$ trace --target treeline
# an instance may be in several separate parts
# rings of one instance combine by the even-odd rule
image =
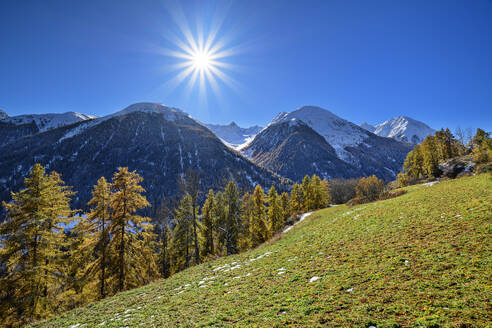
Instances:
[[[0,320],[5,327],[17,327],[114,294],[118,292],[144,285],[161,277],[166,277],[190,266],[224,255],[234,254],[257,246],[279,233],[287,222],[293,223],[296,214],[325,207],[331,202],[328,182],[316,176],[303,178],[302,184],[295,184],[290,194],[284,193],[278,194],[274,186],[266,193],[258,184],[252,193],[241,193],[231,180],[221,192],[208,191],[202,206],[198,203],[200,198],[200,175],[190,170],[181,181],[182,196],[174,207],[164,202],[154,220],[138,215],[140,210],[150,205],[143,194],[142,179],[136,172],[120,167],[109,182],[102,176],[93,189],[88,212],[84,213],[70,208],[70,200],[75,194],[56,172],[47,173],[42,165],[36,164],[24,181],[25,189],[12,193],[12,201],[3,205],[7,213],[4,222],[0,226]]]
[[[462,133],[458,129],[458,139],[447,129],[442,129],[434,134],[436,135],[427,136],[420,145],[415,146],[413,150],[409,152],[404,162],[403,168],[403,172],[398,175],[398,182],[401,187],[425,179],[434,179],[440,177],[441,171],[439,164],[455,157],[469,155],[476,164],[492,162],[492,140],[487,132],[481,129],[477,129],[475,136],[465,143]]]

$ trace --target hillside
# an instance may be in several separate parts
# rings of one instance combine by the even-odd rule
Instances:
[[[158,327],[235,326],[266,327],[327,327],[487,327],[490,322],[492,292],[490,287],[492,248],[491,238],[492,178],[489,174],[409,187],[407,194],[397,198],[348,208],[344,205],[315,212],[284,235],[278,241],[239,255],[218,259],[181,272],[168,279],[122,293],[116,296],[67,313],[60,317],[33,325],[33,327]]]

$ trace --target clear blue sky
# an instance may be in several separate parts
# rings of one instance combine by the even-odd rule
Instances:
[[[105,0],[75,1],[1,0],[0,8],[0,108],[11,114],[75,111],[97,115],[105,115],[140,101],[153,101],[180,108],[204,122],[227,123],[233,120],[242,125],[265,124],[281,111],[289,111],[303,105],[318,105],[356,123],[362,122],[377,123],[398,115],[407,115],[426,122],[433,127],[481,127],[492,131],[492,1],[488,0],[334,1],[274,1],[254,0],[230,2],[184,1],[179,2]],[[221,70],[235,83],[219,81],[215,94],[207,81],[201,91],[197,84],[192,88],[188,87],[190,78],[177,86],[170,83],[179,72],[171,68],[180,61],[162,51],[177,49],[168,37],[174,34],[180,36],[179,24],[188,24],[194,35],[200,27],[206,35],[220,18],[223,22],[216,38],[224,41],[224,46],[237,50],[222,61],[229,65]],[[177,14],[182,9],[183,17]]]

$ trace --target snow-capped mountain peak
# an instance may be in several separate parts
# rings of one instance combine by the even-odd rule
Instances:
[[[412,143],[420,143],[425,137],[434,133],[436,131],[424,123],[411,118],[406,116],[399,116],[388,120],[382,123],[375,126],[374,133],[380,136],[393,138],[400,141]]]
[[[10,117],[3,112],[5,115],[0,114],[0,118],[3,122],[18,125],[30,124],[34,123],[37,127],[40,132],[41,132],[82,121],[91,120],[97,117],[89,115],[74,112],[58,113],[38,114],[29,114],[21,115]]]
[[[339,117],[328,110],[315,106],[303,106],[289,113],[285,112],[279,113],[269,124],[268,126],[293,119],[301,120],[326,139],[326,140],[335,150],[340,158],[346,158],[347,154],[344,148],[350,146],[354,146],[360,144],[364,139],[368,137],[369,132],[358,126],[350,122]]]
[[[239,127],[234,121],[226,125],[214,124],[205,124],[209,129],[227,145],[234,148],[239,149],[241,148],[255,137],[263,128],[257,125],[246,128]]]
[[[1,110],[0,111],[0,120],[3,120],[8,118],[9,116],[5,111]]]
[[[126,115],[135,112],[154,113],[158,113],[163,114],[164,118],[169,121],[175,121],[177,118],[185,116],[190,117],[186,113],[179,109],[171,107],[169,107],[159,103],[143,102],[139,102],[141,103],[136,103],[129,106],[115,113],[108,115],[106,118],[117,116]]]

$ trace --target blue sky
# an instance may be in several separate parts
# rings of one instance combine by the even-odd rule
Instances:
[[[241,125],[266,124],[280,111],[289,111],[303,105],[318,105],[356,123],[362,122],[377,123],[398,115],[407,115],[426,122],[432,127],[481,127],[492,131],[492,1],[488,0],[336,1],[258,1],[254,0],[225,2],[199,1],[50,1],[27,1],[3,0],[0,4],[0,108],[11,114],[75,111],[96,115],[108,114],[140,101],[153,101],[180,108],[204,122],[227,123],[233,120]],[[222,21],[216,38],[231,54],[219,60],[227,66],[218,68],[226,78],[217,80],[215,92],[208,81],[190,87],[190,76],[178,85],[171,83],[179,71],[175,66],[183,61],[168,54],[178,49],[171,36],[185,39],[179,27],[188,26],[196,39],[201,29],[205,38]]]

